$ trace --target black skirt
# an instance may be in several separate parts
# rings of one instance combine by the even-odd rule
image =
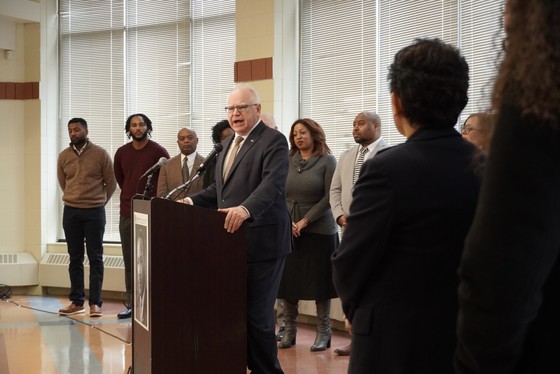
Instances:
[[[293,252],[286,257],[285,265],[279,291],[277,298],[295,300],[325,300],[337,297],[332,278],[332,268],[330,258],[338,244],[338,234],[326,235],[311,233],[302,233],[301,237],[294,238],[294,247]]]

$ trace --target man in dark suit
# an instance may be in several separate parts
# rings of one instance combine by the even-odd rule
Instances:
[[[229,122],[235,133],[223,141],[224,149],[219,155],[216,166],[215,182],[203,191],[187,199],[195,205],[210,208],[216,208],[225,214],[224,229],[231,233],[236,232],[245,221],[247,229],[247,366],[254,373],[283,373],[278,360],[275,333],[274,305],[283,269],[285,256],[291,251],[291,222],[288,214],[285,197],[285,186],[288,169],[288,147],[286,139],[282,133],[268,127],[259,119],[261,108],[258,95],[255,90],[248,86],[239,86],[229,94],[226,110]]]
[[[333,256],[333,278],[352,332],[352,352],[348,373],[412,373],[416,374],[452,373],[457,307],[457,269],[465,237],[474,213],[480,183],[472,165],[476,147],[464,140],[454,128],[459,115],[467,103],[468,65],[457,49],[438,40],[420,40],[397,53],[389,72],[394,119],[397,129],[408,139],[405,143],[379,152],[375,157],[365,162],[355,186],[347,224],[340,248]]]
[[[198,143],[198,138],[195,131],[187,128],[183,128],[179,130],[177,137],[177,143],[180,150],[180,153],[169,160],[167,164],[163,165],[160,170],[157,187],[157,197],[164,197],[172,190],[188,181],[198,169],[204,158],[196,152]],[[202,190],[203,182],[203,178],[197,178],[184,193],[186,195],[195,193]]]

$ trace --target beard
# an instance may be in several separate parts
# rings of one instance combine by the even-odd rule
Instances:
[[[83,138],[77,137],[75,138],[71,138],[71,142],[73,145],[77,145],[84,144],[86,140],[86,138]]]
[[[135,134],[131,133],[130,134],[133,140],[137,141],[141,141],[147,138],[148,134],[148,131],[146,131],[140,136],[136,136]]]

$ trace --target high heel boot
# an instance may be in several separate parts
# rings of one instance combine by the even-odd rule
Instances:
[[[330,311],[331,299],[326,300],[316,301],[317,315],[317,333],[316,338],[314,343],[310,349],[312,352],[321,351],[325,350],[331,346],[331,341],[332,331],[330,325]]]
[[[278,345],[278,348],[282,349],[289,348],[296,344],[296,340],[297,328],[296,320],[298,313],[298,302],[291,300],[285,300],[284,311],[284,316],[285,328],[284,335]]]

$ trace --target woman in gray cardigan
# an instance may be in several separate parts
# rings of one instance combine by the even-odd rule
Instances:
[[[296,321],[299,300],[315,300],[317,309],[317,337],[310,351],[323,351],[330,347],[331,338],[330,317],[330,301],[337,296],[333,285],[330,258],[338,243],[338,232],[329,203],[329,193],[331,181],[336,165],[336,161],[325,141],[325,134],[320,125],[311,119],[304,118],[296,120],[292,125],[289,136],[290,146],[290,165],[286,185],[286,198],[292,221],[292,232],[294,240],[294,251],[287,256],[278,297],[285,300],[285,334],[279,344],[279,348],[289,348],[296,343]]]

